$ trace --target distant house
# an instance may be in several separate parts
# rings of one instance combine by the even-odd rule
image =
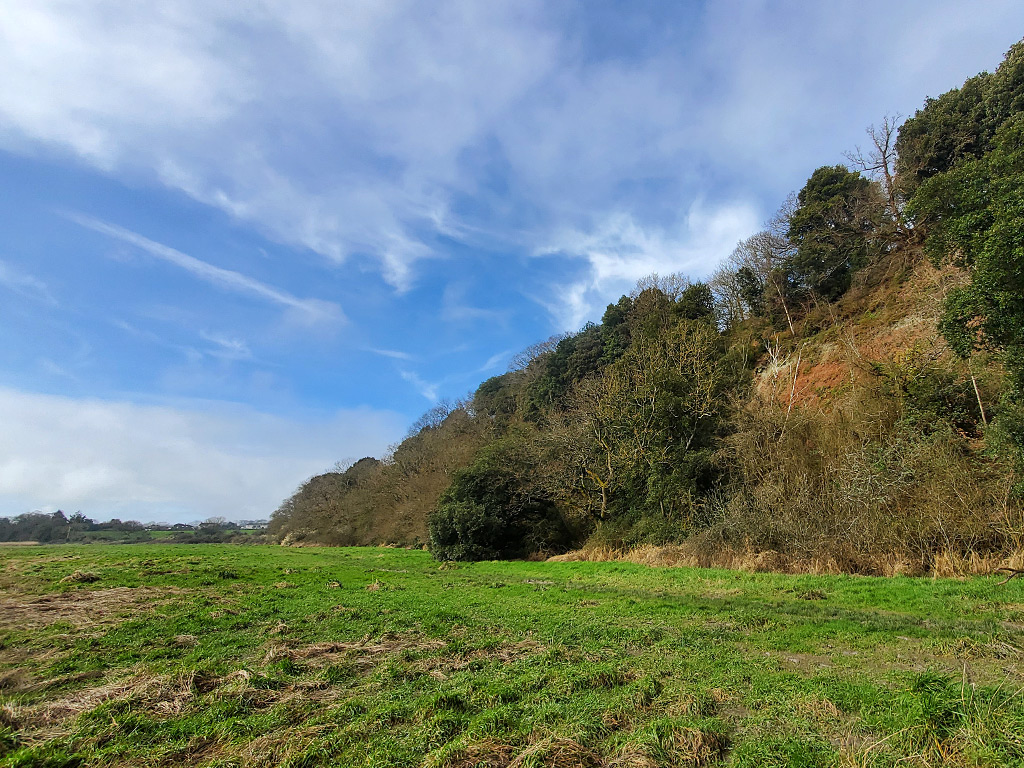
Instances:
[[[261,530],[267,528],[270,520],[262,519],[258,519],[256,520],[241,520],[237,521],[238,527],[244,530]]]

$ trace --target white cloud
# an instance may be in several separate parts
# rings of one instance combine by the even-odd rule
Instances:
[[[0,259],[0,286],[12,291],[18,294],[55,307],[57,302],[45,283],[32,275]]]
[[[404,419],[395,413],[361,408],[341,410],[311,421],[287,420],[228,403],[201,403],[191,407],[172,407],[36,394],[0,388],[0,514],[18,514],[36,508],[80,509],[89,515],[142,519],[195,519],[217,514],[233,518],[266,516],[308,476],[328,468],[341,456],[379,455],[403,430]]]
[[[114,0],[78,3],[63,0],[9,0],[0,11],[0,68],[6,75],[0,95],[0,146],[17,151],[53,150],[72,154],[108,172],[143,174],[219,208],[283,242],[304,246],[338,261],[358,252],[376,258],[386,279],[401,290],[410,287],[412,263],[432,253],[414,231],[421,227],[445,229],[450,188],[473,186],[460,167],[462,152],[504,118],[510,106],[551,68],[558,38],[535,23],[540,3],[519,0],[481,4],[467,0],[424,6],[411,2],[260,1],[242,4],[218,0],[140,0],[128,6]]]
[[[385,279],[401,291],[413,285],[417,262],[436,254],[432,236],[495,232],[498,240],[527,248],[550,241],[551,229],[566,224],[587,231],[587,218],[625,211],[642,227],[665,227],[703,191],[708,171],[782,197],[817,164],[836,161],[867,125],[886,113],[911,111],[930,92],[955,86],[958,79],[997,63],[993,51],[1008,48],[1024,19],[1019,0],[907,2],[864,0],[817,4],[736,0],[661,8],[659,29],[679,29],[628,52],[615,49],[615,33],[596,46],[584,31],[598,11],[531,0],[450,0],[426,4],[405,0],[256,0],[244,4],[230,0],[7,0],[0,8],[0,146],[12,151],[67,153],[106,171],[154,180],[220,209],[273,238],[342,261],[354,255],[373,258]],[[487,190],[491,160],[500,169],[502,193]],[[488,214],[460,209],[459,200],[490,201]],[[626,21],[645,12],[623,7]]]
[[[640,278],[655,273],[664,275],[682,271],[695,279],[705,276],[711,267],[732,250],[739,241],[756,231],[759,223],[754,206],[738,203],[709,210],[699,203],[692,206],[681,228],[674,231],[642,226],[630,215],[618,214],[598,223],[589,231],[569,230],[561,233],[547,246],[538,250],[537,256],[557,254],[584,260],[587,264],[582,277],[557,287],[553,295],[539,299],[563,329],[576,330],[588,319],[594,319],[602,306],[630,290]]]
[[[200,337],[215,345],[211,355],[227,360],[248,360],[252,358],[252,353],[245,340],[216,333],[200,331]]]
[[[153,256],[185,270],[201,280],[226,290],[259,298],[285,307],[307,322],[336,324],[345,321],[342,311],[335,303],[317,299],[301,299],[238,272],[221,268],[144,237],[127,229],[100,221],[91,217],[70,213],[67,217],[82,226],[139,248]]]
[[[404,351],[376,348],[368,348],[365,350],[377,355],[393,359],[408,361],[412,361],[417,358],[413,355]]]
[[[500,364],[505,362],[512,354],[514,350],[506,349],[490,356],[480,368],[475,373],[485,373],[490,371],[497,367]]]
[[[431,402],[436,402],[438,398],[439,383],[432,383],[424,380],[414,372],[406,370],[399,371],[401,378],[413,386],[420,395]]]

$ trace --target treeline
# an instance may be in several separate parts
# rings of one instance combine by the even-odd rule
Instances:
[[[739,245],[706,284],[677,275],[649,277],[578,333],[548,340],[519,355],[506,374],[487,380],[466,400],[433,408],[389,455],[309,480],[272,515],[270,535],[285,543],[428,545],[439,559],[505,558],[557,553],[580,546],[626,548],[642,544],[680,544],[711,564],[720,553],[752,552],[854,572],[923,571],[941,558],[1005,555],[1020,547],[1024,409],[1024,44],[1017,44],[997,70],[927,103],[901,126],[889,118],[869,130],[870,147],[849,153],[849,165],[819,167],[763,230]]]
[[[212,518],[197,524],[144,524],[138,521],[114,519],[104,522],[96,522],[79,511],[69,516],[61,510],[52,513],[32,512],[10,518],[0,517],[0,542],[71,543],[139,543],[153,541],[168,543],[254,543],[265,540],[262,536],[242,530],[239,524],[220,518]]]

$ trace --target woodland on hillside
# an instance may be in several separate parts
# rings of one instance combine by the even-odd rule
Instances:
[[[423,416],[390,454],[310,479],[273,514],[270,533],[283,543],[426,545],[441,560],[515,558],[556,554],[582,547],[591,552],[670,544],[687,562],[724,565],[746,556],[760,566],[876,573],[920,573],[949,563],[1008,562],[1024,541],[1024,42],[1014,45],[999,68],[931,100],[901,125],[890,117],[868,131],[869,145],[846,155],[850,164],[819,167],[761,231],[740,244],[706,283],[652,274],[606,310],[600,322],[535,345],[514,359],[507,373],[485,381],[465,401],[441,404]]]

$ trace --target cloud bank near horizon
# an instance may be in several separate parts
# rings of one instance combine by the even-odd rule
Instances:
[[[227,403],[194,404],[190,407],[41,395],[0,388],[0,490],[0,515],[20,514],[46,498],[46,510],[83,511],[93,517],[150,520],[187,521],[214,515],[233,519],[265,517],[313,471],[325,471],[345,455],[352,460],[368,455],[379,455],[404,432],[404,419],[397,413],[365,409],[339,410],[320,419],[289,420]]]

